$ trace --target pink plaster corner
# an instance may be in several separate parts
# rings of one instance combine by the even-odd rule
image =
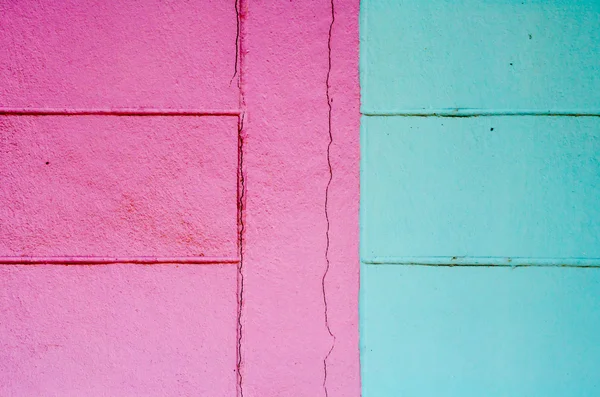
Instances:
[[[245,287],[243,314],[243,390],[245,396],[360,396],[358,329],[358,281],[359,269],[358,244],[359,146],[358,22],[358,0],[335,1],[335,20],[332,26],[331,1],[309,2],[247,2],[243,31],[243,77],[247,115],[245,124],[246,222],[244,265]],[[330,173],[327,154],[330,141],[326,82],[329,69],[329,43],[331,47],[330,93],[331,101],[331,120]],[[326,210],[329,218],[329,270],[326,276],[327,225]],[[325,325],[324,286],[329,326],[336,342]],[[330,176],[327,205],[325,199]]]
[[[0,266],[0,396],[234,396],[236,391],[235,370],[235,267],[230,265],[199,266],[175,265],[134,266],[130,265],[85,266]]]

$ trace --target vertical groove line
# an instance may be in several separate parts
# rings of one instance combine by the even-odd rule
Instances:
[[[328,304],[326,290],[326,281],[331,265],[329,256],[330,246],[330,221],[328,208],[329,200],[329,192],[333,177],[333,170],[331,160],[331,145],[333,144],[332,123],[332,100],[330,92],[330,78],[332,67],[332,50],[331,43],[333,26],[335,22],[335,15],[334,0],[330,0],[331,12],[331,21],[329,26],[327,46],[328,48],[328,66],[326,80],[326,97],[328,109],[328,136],[329,140],[327,146],[327,162],[329,173],[329,177],[325,191],[325,203],[324,207],[326,222],[326,241],[325,258],[326,266],[321,280],[323,301],[324,305],[324,314],[325,326],[329,335],[332,340],[331,345],[323,360],[324,375],[323,380],[323,388],[326,397],[329,395],[327,386],[328,366],[328,360],[335,346],[336,338],[331,329],[329,322]]]
[[[236,15],[236,30],[235,49],[234,72],[230,81],[230,86],[238,73],[239,54],[240,44],[239,42],[240,38],[240,25],[239,4],[239,0],[235,0],[234,4]],[[238,76],[238,89],[240,85],[240,81]]]
[[[237,330],[236,361],[237,387],[239,396],[243,397],[242,350],[243,325],[242,321],[244,298],[244,275],[243,271],[244,251],[244,233],[245,229],[244,218],[245,182],[243,156],[244,145],[243,134],[243,116],[240,116],[238,127],[238,201],[237,205],[238,213],[238,243],[239,261],[237,265]]]
[[[236,26],[236,45],[235,72],[232,80],[237,76],[237,84],[239,91],[239,102],[240,114],[238,120],[238,148],[237,205],[238,243],[238,253],[239,261],[237,265],[237,283],[236,354],[236,384],[237,396],[244,397],[243,386],[243,375],[242,370],[243,364],[242,349],[243,327],[244,289],[244,242],[245,222],[244,218],[245,206],[245,192],[244,145],[244,128],[245,108],[244,91],[242,87],[243,83],[243,47],[242,14],[243,0],[235,0]]]

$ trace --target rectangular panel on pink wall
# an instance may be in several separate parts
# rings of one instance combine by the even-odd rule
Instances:
[[[94,397],[117,396],[235,396],[236,292],[236,267],[229,265],[200,266],[170,265],[138,266],[126,265],[94,266],[7,266],[0,266],[0,396],[78,396]]]
[[[106,0],[78,1],[21,0],[0,2],[0,106],[20,107],[83,108],[95,107],[216,108],[236,108],[238,103],[238,86],[232,81],[237,63],[236,50],[237,18],[234,1],[217,0],[181,1],[139,0],[132,1]]]
[[[0,257],[36,256],[41,257],[95,256],[100,257],[156,256],[161,257],[235,257],[237,241],[237,117],[181,116],[60,116],[56,115],[36,116],[0,116],[0,228]]]

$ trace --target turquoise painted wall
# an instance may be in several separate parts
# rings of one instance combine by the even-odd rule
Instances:
[[[361,7],[361,87],[362,93],[361,164],[361,280],[360,305],[362,381],[364,397],[395,396],[514,396],[599,396],[600,388],[600,1],[429,0],[363,0]]]

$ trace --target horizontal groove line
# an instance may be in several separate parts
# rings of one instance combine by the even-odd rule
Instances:
[[[137,257],[96,257],[92,256],[88,257],[78,256],[56,257],[15,257],[6,256],[0,258],[0,265],[15,264],[53,264],[78,265],[126,264],[235,264],[239,263],[239,259],[234,257],[147,257],[143,256]]]
[[[469,117],[504,116],[548,116],[585,117],[600,117],[600,110],[524,110],[490,109],[459,109],[433,109],[429,110],[423,109],[407,110],[403,110],[384,112],[370,112],[372,111],[361,112],[362,115],[370,117]]]
[[[0,108],[0,115],[17,116],[70,116],[93,115],[104,116],[102,115],[113,116],[227,116],[238,117],[242,113],[238,110],[204,110],[182,109],[153,109],[149,108],[129,109],[63,109],[41,108]]]
[[[444,266],[448,267],[459,266],[474,266],[521,267],[584,267],[588,268],[595,267],[600,267],[600,258],[555,258],[511,257],[466,257],[454,256],[452,257],[379,257],[363,259],[362,262],[366,264],[379,265],[405,265],[428,266]]]

